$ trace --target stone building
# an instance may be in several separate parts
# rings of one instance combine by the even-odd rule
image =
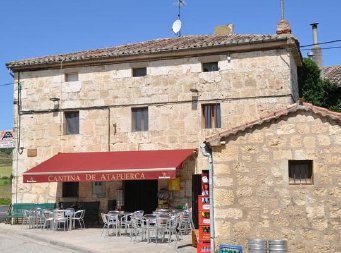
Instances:
[[[341,252],[341,179],[341,114],[306,103],[301,104],[297,103],[285,108],[269,113],[260,117],[255,117],[253,121],[234,127],[207,138],[213,149],[214,169],[214,196],[215,222],[217,243],[224,242],[247,245],[248,239],[286,239],[288,243],[288,252],[302,253],[311,252],[325,252],[334,253]]]
[[[109,209],[109,201],[117,198],[119,193],[132,187],[136,189],[145,189],[144,185],[129,186],[128,178],[102,180],[95,176],[84,181],[71,166],[71,161],[80,162],[91,158],[85,152],[110,152],[114,156],[121,152],[157,150],[169,151],[196,149],[205,138],[223,129],[237,126],[262,113],[284,108],[298,99],[297,66],[301,66],[301,57],[297,40],[291,35],[206,35],[161,39],[107,48],[14,61],[6,65],[15,75],[15,130],[18,147],[13,162],[13,202],[84,202],[99,201],[101,212]],[[191,204],[191,176],[206,168],[207,161],[200,154],[182,158],[182,169],[176,169],[176,176],[180,178],[180,190],[172,193],[171,206]],[[167,188],[168,180],[155,176],[157,190]],[[99,158],[95,171],[107,170]],[[64,175],[60,177],[38,180],[39,174],[47,176]],[[61,166],[54,171],[53,161]],[[33,168],[26,176],[24,184],[22,175]],[[71,159],[61,159],[71,153]],[[88,162],[83,162],[84,169],[89,166]],[[73,173],[71,177],[65,176],[68,171]],[[152,197],[157,198],[153,189]]]

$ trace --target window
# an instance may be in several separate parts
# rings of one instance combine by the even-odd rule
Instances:
[[[79,133],[79,112],[77,111],[74,111],[70,112],[64,112],[65,118],[65,127],[64,131],[66,135],[80,134]]]
[[[218,66],[218,62],[209,62],[207,63],[202,63],[202,70],[203,72],[207,72],[218,71],[219,70]]]
[[[75,73],[65,73],[65,82],[73,82],[78,81],[78,73],[74,72]]]
[[[202,119],[203,124],[203,128],[220,128],[221,126],[221,119],[220,104],[205,104],[203,105],[202,106],[202,115],[203,121]]]
[[[132,131],[148,131],[148,107],[144,107],[142,108],[132,108]]]
[[[289,170],[289,184],[297,185],[298,184],[313,184],[313,161],[311,160],[289,160],[288,164]]]
[[[104,186],[105,185],[104,182],[93,182],[93,194],[96,195],[103,196],[105,195]]]
[[[143,68],[134,68],[132,69],[133,77],[137,77],[146,76],[147,74],[147,72],[146,67],[141,67]]]
[[[62,187],[62,197],[79,197],[79,183],[77,182],[63,182]]]

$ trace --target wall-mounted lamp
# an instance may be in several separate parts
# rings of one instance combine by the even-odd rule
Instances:
[[[53,97],[49,99],[50,101],[55,102],[59,102],[60,100],[60,98],[54,97]]]
[[[54,110],[58,110],[59,108],[59,104],[60,98],[55,97],[51,97],[53,98],[48,99],[54,103],[54,107],[53,108]]]
[[[230,54],[229,53],[227,56],[227,60],[230,64],[231,58]]]

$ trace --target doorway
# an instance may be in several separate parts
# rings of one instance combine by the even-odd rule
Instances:
[[[157,196],[158,188],[158,180],[134,180],[130,181],[124,181],[125,203],[124,209],[129,212],[133,212],[137,210],[144,210],[144,213],[151,213],[157,208],[158,202]]]

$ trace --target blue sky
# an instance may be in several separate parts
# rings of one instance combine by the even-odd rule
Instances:
[[[174,36],[171,31],[172,22],[177,18],[177,0],[148,0],[144,1],[132,0],[29,0],[13,0],[9,1],[1,0],[0,5],[0,29],[1,33],[0,52],[0,130],[13,129],[13,85],[3,86],[13,81],[6,68],[5,63],[13,60],[106,47],[128,43]],[[235,25],[235,32],[243,34],[273,34],[280,17],[280,0],[186,0],[186,4],[182,11],[183,35],[202,34],[212,34],[216,25],[232,23]],[[341,0],[285,0],[285,17],[290,23],[294,34],[302,45],[312,44],[312,35],[310,23],[319,21],[319,42],[335,40],[341,40],[341,14]],[[327,49],[323,51],[323,65],[341,65],[341,48],[336,49]],[[324,46],[324,47],[341,46],[341,42]],[[307,51],[302,51],[302,55],[306,57]]]

